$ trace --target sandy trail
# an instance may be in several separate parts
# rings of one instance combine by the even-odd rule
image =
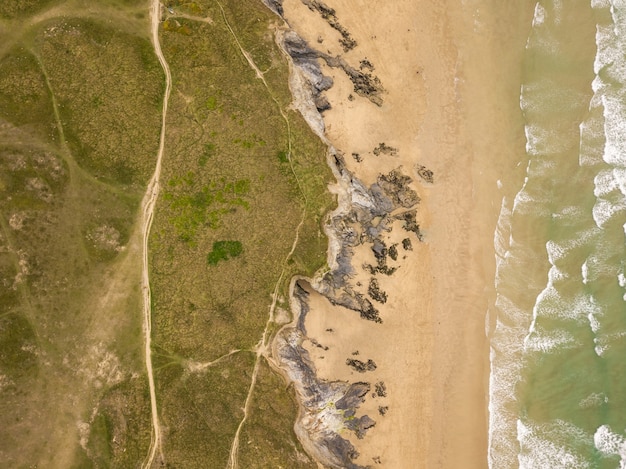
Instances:
[[[154,174],[150,180],[142,202],[142,288],[144,304],[143,315],[145,342],[146,369],[148,377],[150,396],[152,420],[152,435],[148,454],[142,466],[144,468],[150,468],[154,461],[157,451],[161,452],[161,434],[156,397],[151,351],[151,295],[149,275],[148,248],[148,242],[154,214],[154,209],[159,195],[162,160],[164,152],[167,112],[172,80],[170,70],[161,49],[159,38],[159,27],[161,16],[161,5],[159,0],[153,0],[150,9],[152,39],[154,50],[164,71],[166,80],[166,86],[164,94],[162,112],[162,122],[159,146]]]

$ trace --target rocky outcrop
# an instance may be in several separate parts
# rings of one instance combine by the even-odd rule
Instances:
[[[295,320],[278,331],[272,345],[272,358],[294,387],[300,406],[299,416],[294,428],[304,448],[322,465],[332,468],[366,469],[354,463],[359,454],[353,444],[341,436],[342,431],[352,431],[357,438],[362,438],[376,423],[370,415],[359,415],[359,407],[370,391],[370,383],[327,381],[318,378],[315,367],[303,343],[307,340],[306,317],[309,312],[309,296],[314,291],[322,295],[331,303],[354,311],[377,327],[383,320],[380,313],[367,296],[380,303],[385,303],[387,298],[375,278],[363,292],[352,282],[355,272],[353,261],[354,248],[364,244],[371,245],[377,265],[370,267],[372,276],[379,274],[392,275],[397,268],[388,266],[388,257],[395,262],[398,253],[391,255],[382,238],[400,218],[408,229],[421,237],[414,214],[420,199],[411,187],[412,181],[400,168],[379,177],[369,188],[347,169],[342,154],[334,149],[326,139],[321,113],[330,106],[323,93],[333,85],[332,79],[323,74],[319,61],[323,59],[328,66],[342,69],[352,81],[355,93],[380,106],[384,90],[378,78],[373,75],[374,65],[364,58],[357,69],[342,58],[330,56],[311,47],[293,31],[278,30],[277,41],[293,65],[290,84],[295,106],[322,140],[329,145],[328,162],[337,180],[332,190],[338,196],[338,208],[328,216],[325,229],[329,240],[328,271],[316,279],[295,278],[290,285],[290,304]],[[307,4],[318,11],[346,38],[334,13],[319,0],[305,0]],[[348,365],[367,376],[377,365],[371,360],[348,359]],[[282,0],[263,0],[275,13],[282,16]],[[394,156],[397,149],[381,144],[380,154]],[[383,416],[388,407],[379,407],[379,414]],[[409,249],[411,245],[409,239],[402,247]]]
[[[302,344],[306,337],[305,319],[309,309],[307,289],[312,288],[305,278],[292,281],[291,290],[292,308],[296,310],[298,318],[295,326],[282,329],[275,339],[273,346],[274,356],[295,388],[301,406],[300,414],[295,426],[296,432],[305,449],[317,460],[326,466],[334,468],[366,469],[352,462],[359,455],[353,445],[338,433],[343,429],[353,430],[360,439],[375,422],[368,416],[356,417],[357,410],[370,388],[369,383],[360,383],[330,382],[319,379],[316,375],[315,368]]]
[[[362,244],[369,244],[377,261],[374,271],[391,275],[396,269],[386,266],[390,251],[380,236],[400,217],[411,222],[419,197],[409,186],[412,180],[398,169],[379,177],[377,182],[368,188],[347,170],[342,157],[331,148],[328,157],[338,181],[339,208],[330,215],[326,229],[330,241],[329,258],[330,271],[314,281],[301,278],[292,281],[290,300],[296,321],[293,325],[284,327],[274,341],[273,356],[293,384],[302,408],[295,427],[299,438],[306,450],[323,465],[333,468],[364,469],[353,462],[359,455],[354,445],[340,435],[341,430],[350,430],[360,439],[377,423],[371,416],[358,414],[359,407],[370,390],[370,383],[329,382],[319,379],[308,352],[302,345],[307,338],[305,321],[309,310],[309,292],[315,291],[323,295],[334,305],[339,305],[359,313],[362,318],[377,323],[382,323],[379,311],[365,295],[357,291],[351,281],[355,268],[352,264],[353,248]],[[378,367],[372,359],[363,361],[350,357],[345,363],[364,376]],[[370,297],[384,304],[387,294],[381,291],[376,279],[372,279],[368,289]],[[383,384],[377,383],[375,394],[380,396],[387,393]],[[378,410],[381,416],[387,412],[387,407]]]

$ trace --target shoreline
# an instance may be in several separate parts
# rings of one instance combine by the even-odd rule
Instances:
[[[354,450],[348,464],[323,462],[331,467],[456,467],[485,467],[487,460],[489,377],[488,311],[494,302],[493,281],[495,268],[493,237],[502,196],[499,175],[515,170],[513,157],[492,163],[495,155],[520,142],[519,107],[498,101],[513,96],[512,80],[498,84],[496,72],[505,58],[509,76],[515,74],[517,56],[506,57],[507,46],[526,37],[519,27],[500,44],[491,44],[495,32],[505,33],[496,5],[483,11],[483,34],[474,35],[479,24],[467,24],[470,7],[398,1],[392,5],[377,5],[375,14],[364,1],[336,0],[327,5],[309,0],[275,1],[288,24],[315,52],[323,76],[332,77],[332,87],[321,86],[314,92],[317,109],[328,99],[316,132],[330,147],[329,159],[344,193],[339,209],[331,215],[329,239],[330,275],[305,285],[307,301],[294,308],[296,327],[284,326],[276,340],[297,345],[306,365],[321,383],[346,383],[341,392],[350,393],[350,384],[367,383],[367,391],[352,402],[349,419],[369,419],[376,423],[361,431],[353,429],[341,412],[314,418],[303,408],[296,427],[301,440],[322,427],[349,442]],[[383,196],[400,203],[368,220],[354,207],[367,207],[380,187],[386,188],[387,178],[405,181]],[[383,91],[370,97],[348,68],[369,76],[367,85],[378,84]],[[365,298],[382,322],[363,320],[363,301],[354,299]],[[417,230],[407,231],[404,212],[416,211]],[[528,12],[527,4],[507,11],[511,18]],[[434,171],[434,183],[423,178],[422,168]],[[494,128],[509,134],[484,136],[480,133]],[[407,189],[422,200],[402,200]],[[320,450],[320,438],[316,447],[303,443],[312,454]],[[298,331],[299,337],[282,335],[286,330]],[[275,340],[273,357],[281,357]],[[393,259],[388,258],[392,245],[396,253]],[[356,45],[346,48],[346,38]],[[328,393],[325,407],[334,398]],[[403,249],[408,238],[411,248]]]

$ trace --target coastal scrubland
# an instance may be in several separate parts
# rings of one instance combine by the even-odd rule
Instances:
[[[150,400],[143,351],[140,204],[155,165],[161,127],[164,76],[150,41],[149,3],[143,0],[51,1],[6,0],[0,4],[0,426],[0,459],[10,467],[140,467],[147,453],[151,432]],[[290,390],[255,351],[268,322],[275,294],[277,316],[285,317],[288,281],[296,272],[310,275],[324,264],[326,244],[321,222],[334,201],[325,190],[331,175],[325,165],[325,149],[295,111],[289,109],[288,68],[269,27],[275,18],[260,2],[169,2],[172,14],[164,10],[160,41],[174,77],[159,200],[149,246],[153,297],[153,349],[158,405],[163,431],[163,463],[172,467],[225,467],[258,359],[259,365],[237,456],[245,467],[313,467],[291,430],[297,409]],[[261,81],[242,51],[262,73]],[[270,321],[267,331],[270,335],[279,324]],[[261,437],[272,427],[274,438]]]
[[[137,212],[157,149],[163,77],[149,40],[149,28],[136,14],[146,3],[128,4],[127,10],[119,11],[117,2],[101,2],[96,9],[77,2],[2,2],[0,14],[5,33],[0,60],[0,157],[2,289],[0,325],[0,421],[0,458],[7,467],[107,467],[116,459],[120,468],[143,458],[150,438],[149,411],[141,343],[140,291],[140,253],[136,233]],[[109,21],[121,15],[127,17],[124,22]]]
[[[173,73],[174,88],[168,122],[168,142],[163,170],[163,199],[157,209],[151,242],[152,283],[154,291],[153,319],[157,392],[164,431],[163,449],[168,463],[190,467],[221,467],[226,465],[252,381],[257,356],[256,351],[267,325],[269,334],[279,325],[270,320],[271,308],[288,311],[287,291],[290,278],[297,273],[310,275],[325,264],[326,241],[321,224],[333,201],[325,190],[331,174],[325,167],[325,148],[311,132],[299,113],[289,109],[288,68],[267,24],[273,21],[272,13],[259,2],[206,2],[182,5],[170,3],[173,13],[165,19],[161,45]],[[300,467],[307,459],[292,431],[296,406],[282,379],[275,376],[263,357],[237,452],[243,467]],[[274,428],[275,438],[268,439],[266,429]]]

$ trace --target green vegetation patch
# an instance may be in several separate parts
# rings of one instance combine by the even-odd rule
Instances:
[[[241,242],[237,241],[217,241],[213,243],[213,247],[207,256],[207,263],[210,265],[216,265],[219,261],[237,257],[242,253],[243,249]]]
[[[163,361],[156,376],[162,418],[169,431],[164,437],[165,463],[178,467],[226,467],[229,450],[242,415],[240,409],[250,386],[255,354],[251,353],[264,333],[274,292],[285,299],[291,276],[299,273],[312,274],[325,263],[326,242],[321,223],[334,202],[326,187],[332,176],[326,164],[326,149],[297,112],[287,110],[292,98],[288,87],[288,67],[268,25],[276,18],[259,2],[231,1],[220,2],[237,39],[226,24],[217,1],[199,2],[213,22],[176,17],[192,31],[189,36],[162,29],[162,47],[172,72],[174,85],[167,122],[168,138],[163,166],[164,195],[158,202],[150,244],[151,283],[153,295],[153,343]],[[311,463],[297,443],[292,428],[298,409],[278,376],[262,363],[261,379],[254,391],[250,425],[240,439],[240,467],[311,467]],[[186,362],[211,363],[234,350],[241,350],[232,357],[248,356],[235,372],[223,369],[231,357],[221,360],[205,372],[182,365]],[[240,51],[237,40],[265,72],[267,88]],[[274,420],[279,430],[274,438],[261,438]],[[254,451],[242,448],[254,440]],[[268,331],[273,332],[278,325],[270,324]],[[270,401],[276,403],[264,414]]]
[[[192,244],[199,229],[204,228],[218,229],[221,225],[224,215],[231,213],[236,213],[239,207],[249,211],[250,203],[246,196],[250,193],[250,179],[240,179],[231,181],[221,178],[217,181],[210,181],[206,184],[197,184],[195,173],[189,172],[183,176],[171,178],[168,183],[167,188],[162,198],[167,202],[172,213],[171,222],[176,229],[181,240]]]

